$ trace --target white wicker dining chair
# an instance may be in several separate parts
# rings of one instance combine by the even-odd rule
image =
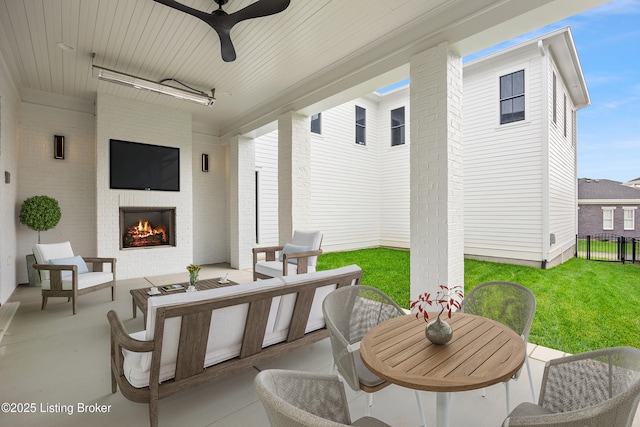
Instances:
[[[506,325],[520,335],[526,345],[536,309],[536,300],[534,295],[528,288],[516,283],[500,281],[493,281],[480,284],[471,290],[464,298],[462,304],[462,311],[492,319]],[[529,361],[528,353],[525,360],[533,402],[537,401]],[[509,381],[504,382],[506,395],[506,414],[510,412],[510,400]],[[517,380],[521,374],[521,369],[514,375],[513,379]]]
[[[363,390],[367,395],[367,401],[366,414],[370,416],[373,398],[373,393],[391,384],[373,374],[363,363],[359,352],[360,342],[368,330],[386,320],[405,315],[404,311],[391,298],[381,291],[372,287],[360,285],[339,288],[332,292],[324,299],[322,309],[331,343],[334,361],[338,371],[348,385],[355,391]],[[426,420],[419,392],[415,390],[415,395],[422,423],[426,427]]]
[[[303,426],[326,427],[348,426],[375,427],[390,427],[389,425],[375,418],[368,416],[359,419],[352,423],[344,387],[338,376],[323,374],[275,369],[261,371],[255,378],[256,389],[266,411],[271,427],[299,427]]]
[[[526,402],[517,406],[502,423],[503,427],[520,426],[540,427],[544,426],[565,427],[628,427],[632,425],[640,397],[640,350],[632,347],[614,347],[550,360],[545,366],[538,405]]]

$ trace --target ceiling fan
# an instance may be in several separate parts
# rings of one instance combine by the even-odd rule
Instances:
[[[153,0],[180,11],[191,15],[205,22],[215,30],[220,38],[222,59],[226,62],[233,62],[236,58],[236,53],[230,36],[230,32],[233,26],[241,21],[276,14],[285,10],[290,5],[290,0],[259,0],[248,6],[233,13],[229,14],[222,9],[222,6],[226,4],[229,0],[214,0],[220,7],[210,13],[208,13],[195,9],[173,0]]]

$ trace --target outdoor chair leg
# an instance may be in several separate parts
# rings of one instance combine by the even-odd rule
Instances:
[[[532,378],[528,354],[525,360],[526,366],[528,374],[531,392],[532,394],[532,402],[536,404],[536,397],[535,390],[533,382],[533,378]]]

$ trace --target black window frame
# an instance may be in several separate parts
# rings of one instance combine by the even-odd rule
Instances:
[[[316,134],[321,135],[322,133],[321,117],[321,113],[317,113],[317,114],[312,115],[310,119],[310,132]]]
[[[355,107],[355,143],[359,145],[366,145],[366,109],[357,105]]]
[[[525,120],[526,116],[525,81],[525,70],[524,69],[500,76],[499,80],[500,116],[500,124],[507,124]],[[515,87],[514,89],[514,77],[515,79]]]
[[[552,72],[552,94],[553,116],[553,123],[557,125],[557,78],[555,72]]]
[[[391,142],[391,147],[397,146],[404,145],[406,140],[405,135],[405,126],[406,122],[405,113],[405,106],[390,110]]]

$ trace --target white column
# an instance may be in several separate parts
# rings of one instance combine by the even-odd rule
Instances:
[[[229,238],[230,246],[230,264],[232,268],[243,269],[252,267],[252,249],[255,245],[256,239],[256,227],[255,220],[256,216],[255,161],[255,145],[253,139],[240,136],[233,136],[229,141],[230,179],[229,177],[230,197],[229,205],[230,217],[230,234]]]
[[[462,154],[462,62],[460,57],[449,50],[446,42],[412,57],[410,63],[410,112],[411,128],[410,169],[411,299],[415,300],[418,294],[428,291],[435,292],[438,285],[464,285],[463,181]]]
[[[310,173],[311,169],[310,150],[310,125],[308,117],[294,112],[288,112],[279,117],[278,122],[278,204],[279,240],[282,245],[290,241],[294,230],[308,230],[310,214]]]

